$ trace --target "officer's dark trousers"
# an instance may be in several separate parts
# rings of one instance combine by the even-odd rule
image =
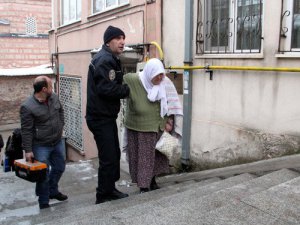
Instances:
[[[104,194],[110,194],[115,187],[115,183],[120,177],[120,154],[121,156],[119,144],[117,124],[115,119],[110,120],[100,121],[91,120],[87,120],[87,124],[90,130],[93,134],[95,139],[98,150],[99,163],[98,174],[98,181],[97,194],[103,195]]]

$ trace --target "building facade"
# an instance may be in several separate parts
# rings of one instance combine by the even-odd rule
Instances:
[[[0,69],[19,68],[32,67],[50,63],[48,39],[48,32],[51,27],[51,0],[0,0]]]
[[[2,97],[0,99],[0,125],[9,124],[16,124],[20,123],[19,110],[20,105],[32,91],[32,84],[35,77],[42,74],[46,74],[53,77],[53,71],[49,73],[49,67],[40,65],[51,65],[51,60],[49,52],[48,33],[51,27],[51,0],[0,0],[0,92]]]
[[[95,157],[98,155],[96,147],[92,134],[88,129],[85,121],[86,87],[88,66],[92,56],[103,44],[103,34],[106,28],[110,25],[120,27],[126,33],[126,39],[125,41],[127,46],[134,45],[137,49],[136,51],[123,55],[122,60],[125,72],[136,71],[136,62],[143,61],[144,53],[143,45],[140,49],[138,44],[148,43],[152,41],[161,42],[161,1],[155,1],[129,0],[109,1],[97,0],[85,1],[77,0],[73,1],[65,0],[53,0],[53,27],[49,34],[50,40],[50,52],[54,59],[56,67],[55,69],[59,82],[59,92],[60,98],[64,105],[66,117],[65,133],[67,138],[67,149],[68,159],[76,161],[83,158],[87,159]],[[149,46],[149,53],[155,58],[156,54],[155,47]],[[140,55],[137,51],[143,52]]]
[[[299,0],[278,0],[274,1],[262,0],[201,0],[185,1],[191,3],[192,7],[183,4],[182,0],[165,0],[163,11],[163,39],[162,44],[167,66],[182,66],[184,61],[189,65],[202,67],[201,69],[189,70],[186,77],[184,91],[184,100],[190,111],[185,111],[186,127],[190,126],[190,135],[188,135],[185,147],[191,151],[187,153],[191,163],[202,169],[219,167],[281,156],[300,152],[300,106],[297,102],[300,97],[299,87],[300,83],[299,61],[300,53],[300,33]],[[173,32],[182,26],[182,32]],[[175,14],[179,16],[169,17]]]
[[[143,1],[135,0],[95,0],[85,1],[53,0],[53,28],[50,33],[50,52],[55,60],[56,70],[60,83],[60,95],[65,101],[68,118],[66,132],[69,144],[68,149],[69,158],[73,160],[95,157],[97,153],[93,138],[85,123],[86,85],[87,71],[93,49],[97,50],[102,44],[103,33],[109,24],[122,28],[126,34],[126,44],[138,50],[139,59],[131,60],[129,55],[123,56],[124,70],[134,69],[134,64],[148,57],[162,57],[155,46],[146,44],[155,41],[161,47],[166,68],[174,74],[183,74],[183,99],[184,113],[182,162],[202,169],[213,168],[247,162],[289,154],[294,154],[300,152],[300,106],[296,103],[300,96],[299,57],[299,0],[278,0],[274,1],[258,0],[192,0],[188,1],[176,0],[147,0]]]

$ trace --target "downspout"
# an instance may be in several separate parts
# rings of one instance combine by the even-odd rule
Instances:
[[[60,93],[60,88],[59,90],[60,86],[60,82],[59,84],[60,79],[60,75],[59,64],[59,56],[58,51],[58,47],[57,45],[56,52],[56,64],[57,62],[56,69],[56,74],[57,90],[57,94],[59,97]]]
[[[148,17],[147,19],[148,15],[147,0],[145,0],[145,6],[144,21],[145,21],[144,24],[144,43],[147,43],[148,42],[147,37],[148,36],[147,33],[147,28],[148,22],[147,24]],[[145,60],[146,62],[149,58],[148,51],[145,47]]]
[[[191,127],[191,123],[192,101],[192,70],[184,69],[183,92],[183,115],[184,113],[183,122],[183,129],[182,150],[181,161],[183,170],[187,169],[190,163],[190,147]],[[192,48],[193,26],[193,6],[194,0],[185,0],[185,39],[184,66],[188,66],[192,65]]]

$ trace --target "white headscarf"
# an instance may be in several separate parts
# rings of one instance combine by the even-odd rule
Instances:
[[[159,101],[160,99],[160,104],[161,108],[160,113],[161,117],[163,117],[167,114],[168,110],[166,92],[164,80],[165,78],[165,71],[164,67],[162,63],[159,59],[155,58],[152,58],[146,63],[144,68],[142,72],[139,73],[140,78],[145,89],[147,93],[147,98],[152,102]],[[154,85],[151,81],[153,78],[161,73],[163,74],[163,78],[162,82],[158,85]]]

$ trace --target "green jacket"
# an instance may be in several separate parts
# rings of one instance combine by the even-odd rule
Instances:
[[[147,93],[143,86],[141,81],[139,78],[138,73],[129,73],[124,76],[124,82],[129,86],[130,90],[130,94],[127,100],[127,104],[125,114],[125,121],[124,123],[127,128],[132,130],[144,132],[158,132],[159,130],[163,131],[166,122],[166,118],[162,118],[160,115],[160,102],[158,101],[154,102],[150,102],[147,97]]]

